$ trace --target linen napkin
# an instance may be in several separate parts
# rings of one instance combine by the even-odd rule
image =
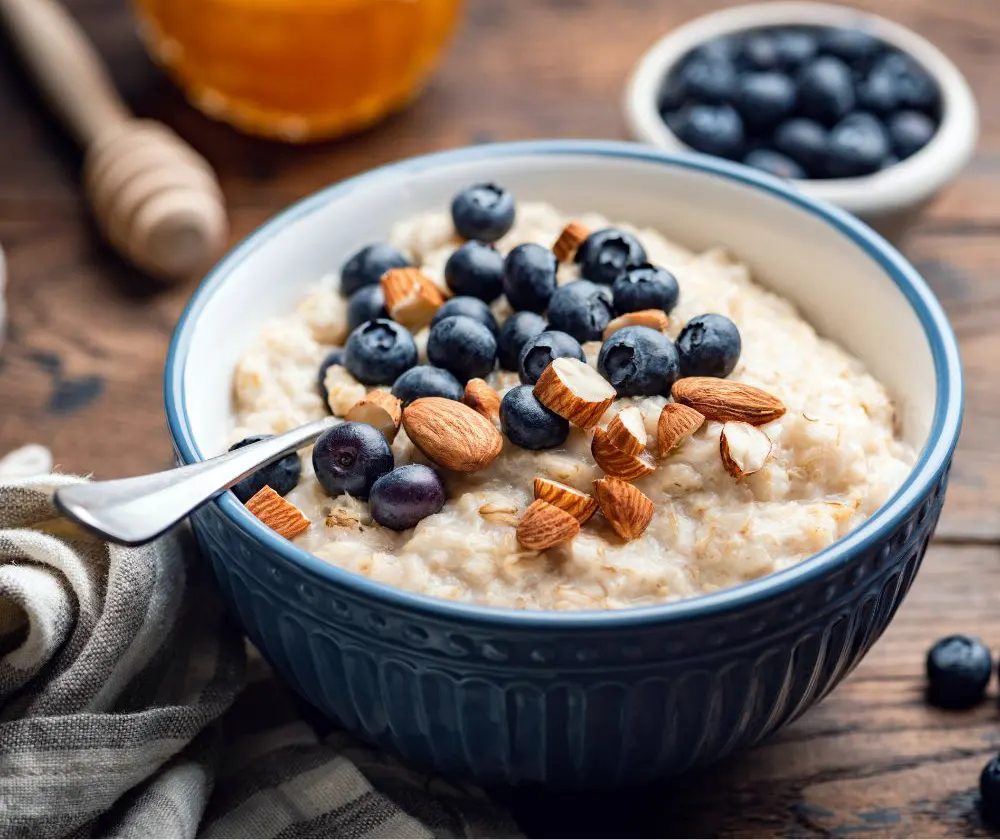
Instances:
[[[50,500],[55,489],[84,479],[51,473],[48,450],[34,445],[0,459],[0,836],[231,837],[517,837],[514,821],[480,791],[422,775],[331,727],[283,688],[224,611],[209,570],[184,527],[147,546],[132,549],[109,545],[81,532],[59,517]]]

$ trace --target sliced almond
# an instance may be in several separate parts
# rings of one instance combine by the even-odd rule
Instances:
[[[595,495],[602,513],[619,536],[626,540],[632,540],[640,536],[650,524],[654,510],[652,501],[631,484],[613,477],[594,480]]]
[[[709,420],[721,422],[745,422],[756,426],[770,422],[782,416],[787,411],[782,401],[761,389],[753,386],[713,377],[688,377],[676,380],[671,391],[674,399],[697,410]]]
[[[553,246],[552,250],[559,262],[569,262],[574,256],[579,247],[590,234],[590,230],[580,223],[572,220],[563,229]]]
[[[465,388],[463,402],[475,411],[493,422],[498,421],[501,400],[498,394],[484,379],[474,378],[468,381]]]
[[[698,411],[686,405],[674,402],[665,404],[658,419],[657,435],[658,453],[660,458],[666,457],[669,453],[699,429],[705,421],[705,417]]]
[[[630,481],[652,473],[656,468],[656,463],[646,452],[642,452],[637,455],[630,454],[611,444],[606,431],[596,427],[590,450],[596,462],[607,475]]]
[[[720,453],[724,467],[736,479],[761,471],[770,456],[772,449],[772,442],[765,432],[755,426],[745,422],[732,421],[724,423],[720,438]]]
[[[480,470],[492,463],[501,452],[503,443],[501,435],[494,424],[465,404],[441,397],[426,397],[415,400],[403,410],[403,425],[409,438],[422,453],[440,466],[456,472],[469,473]]]
[[[669,318],[663,310],[651,309],[627,313],[613,319],[608,323],[603,332],[603,339],[606,340],[622,328],[630,326],[645,326],[661,332],[667,329],[669,325]]]
[[[444,303],[444,297],[436,285],[417,268],[398,268],[387,271],[381,278],[381,284],[385,300],[386,309],[390,317],[412,331],[416,331],[428,324],[437,310]]]
[[[535,499],[544,501],[568,513],[576,519],[581,525],[587,522],[597,510],[597,501],[591,496],[567,485],[542,477],[535,477],[533,487]]]
[[[580,524],[571,514],[541,499],[534,501],[527,509],[516,529],[517,540],[523,547],[533,550],[545,550],[570,541],[580,533]]]
[[[606,431],[608,441],[617,448],[631,455],[639,455],[645,448],[647,436],[643,417],[641,412],[636,406],[626,406],[619,411],[608,424]]]
[[[269,486],[266,485],[246,502],[245,507],[262,522],[277,533],[287,539],[291,539],[305,531],[311,523],[309,519],[294,505],[286,500]]]
[[[346,420],[369,424],[381,431],[389,443],[393,442],[401,423],[402,409],[401,401],[389,392],[381,389],[377,389],[370,392],[351,407],[345,416]]]
[[[570,357],[561,357],[553,360],[543,372],[534,387],[533,393],[543,405],[580,428],[589,429],[595,426],[617,395],[616,389],[595,370],[584,362]]]

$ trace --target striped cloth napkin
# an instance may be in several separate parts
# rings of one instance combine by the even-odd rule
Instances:
[[[513,820],[477,790],[421,775],[325,723],[286,692],[225,613],[206,567],[185,528],[140,549],[111,546],[81,533],[59,517],[51,505],[52,490],[84,479],[52,474],[49,454],[43,447],[27,447],[0,460],[0,836],[229,837],[518,837]]]

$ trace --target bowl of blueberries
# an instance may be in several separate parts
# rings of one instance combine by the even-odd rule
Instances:
[[[928,40],[894,22],[849,7],[809,2],[782,2],[744,5],[703,16],[665,35],[641,58],[628,85],[623,107],[634,138],[672,151],[692,151],[736,161],[793,182],[801,190],[856,215],[889,237],[897,238],[941,189],[957,176],[973,154],[978,133],[978,112],[971,90],[957,67]]]

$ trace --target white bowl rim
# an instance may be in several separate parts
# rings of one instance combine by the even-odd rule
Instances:
[[[943,104],[941,124],[929,144],[913,156],[881,172],[862,178],[793,180],[789,182],[813,197],[823,199],[864,218],[896,212],[925,202],[959,174],[975,152],[979,122],[977,104],[968,83],[953,62],[933,44],[914,31],[889,19],[851,7],[804,0],[784,0],[725,8],[696,18],[662,36],[641,56],[626,87],[622,105],[629,130],[635,139],[673,151],[693,151],[668,128],[657,111],[658,89],[669,68],[693,48],[714,37],[749,29],[777,25],[858,25],[913,56],[938,82]]]
[[[827,222],[879,264],[913,309],[927,336],[935,368],[937,399],[927,442],[903,485],[870,519],[826,549],[788,568],[718,592],[658,605],[610,610],[550,611],[519,610],[441,599],[385,584],[328,563],[278,535],[248,512],[232,493],[224,493],[211,502],[234,526],[289,563],[352,594],[435,619],[509,630],[588,631],[678,622],[749,608],[836,569],[855,553],[882,545],[942,479],[958,439],[964,407],[963,378],[957,342],[943,309],[922,277],[893,246],[862,222],[835,207],[812,199],[783,181],[750,168],[703,155],[673,154],[636,143],[561,139],[488,144],[435,153],[385,165],[326,188],[290,206],[257,229],[226,255],[194,292],[178,322],[167,355],[164,378],[165,412],[175,449],[184,465],[206,459],[195,441],[185,407],[184,372],[195,324],[210,298],[236,267],[249,260],[262,244],[280,235],[284,228],[330,202],[380,179],[404,179],[405,175],[467,160],[557,155],[608,157],[682,168],[750,186],[792,204]]]

